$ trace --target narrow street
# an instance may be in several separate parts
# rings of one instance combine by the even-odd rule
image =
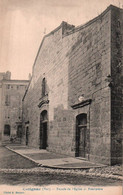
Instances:
[[[5,184],[10,185],[36,185],[40,186],[45,185],[63,185],[65,184],[70,185],[99,186],[117,186],[121,185],[121,181],[120,180],[105,178],[96,177],[92,177],[74,174],[73,170],[70,171],[70,174],[66,173],[66,171],[65,170],[60,173],[60,170],[59,172],[55,169],[50,171],[50,169],[45,168],[41,167],[37,167],[36,164],[26,159],[15,153],[10,151],[4,147],[1,147],[0,150],[0,177],[0,183],[1,185]],[[29,170],[26,172],[17,172],[15,171],[19,169],[22,170]],[[2,169],[8,169],[8,171],[9,172],[2,172]],[[10,168],[14,170],[14,173],[10,172],[9,173]],[[33,169],[34,170],[40,170],[35,173],[34,173]]]

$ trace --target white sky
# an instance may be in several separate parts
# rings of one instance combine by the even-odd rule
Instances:
[[[76,26],[81,25],[100,14],[102,12],[111,4],[123,8],[123,0],[0,0],[0,72],[4,72],[8,70],[12,72],[12,79],[28,79],[28,74],[32,72],[32,68],[37,52],[45,31],[46,31],[46,34],[61,24],[62,21],[65,21]]]

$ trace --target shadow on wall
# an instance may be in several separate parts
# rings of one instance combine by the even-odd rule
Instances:
[[[74,119],[74,115],[72,110],[65,110],[63,105],[60,105],[56,108],[54,108],[54,119],[53,121],[49,121],[48,141],[48,148],[51,152],[52,151],[63,154],[67,154],[71,156],[75,156],[75,131],[74,126],[75,128]]]

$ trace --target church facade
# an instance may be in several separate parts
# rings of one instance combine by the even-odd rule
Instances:
[[[62,22],[60,26],[44,37],[41,44],[34,63],[32,71],[32,77],[23,98],[23,110],[22,114],[23,124],[23,133],[22,143],[30,146],[76,157],[85,158],[92,161],[109,165],[119,163],[121,163],[122,149],[122,130],[121,107],[122,102],[121,98],[122,88],[121,83],[122,75],[123,53],[123,10],[111,5],[100,15],[84,25],[78,27]]]

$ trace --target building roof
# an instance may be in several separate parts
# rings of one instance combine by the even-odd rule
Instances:
[[[3,79],[2,82],[6,84],[23,84],[21,83],[25,84],[28,84],[29,82],[29,80],[7,80]]]

